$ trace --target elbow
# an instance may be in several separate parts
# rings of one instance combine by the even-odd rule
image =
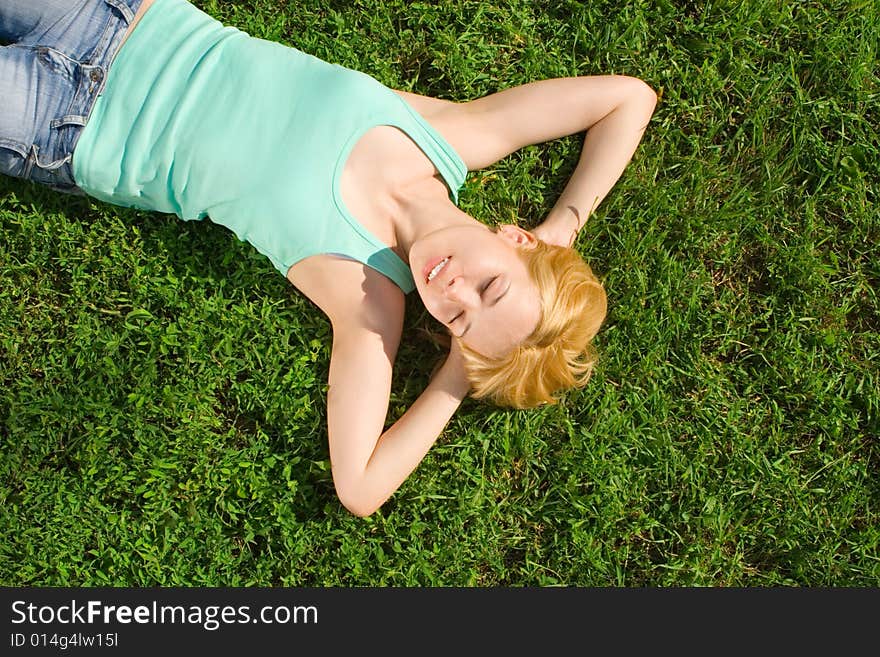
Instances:
[[[359,486],[352,483],[348,483],[334,482],[336,493],[339,500],[345,509],[355,516],[361,518],[366,518],[376,511],[381,505],[381,503],[376,503],[368,499]]]
[[[645,129],[654,113],[658,100],[658,94],[650,85],[638,78],[626,76],[619,76],[621,85],[618,104],[614,111],[619,112],[641,130]]]
[[[344,507],[353,515],[359,518],[366,518],[380,508],[377,506],[365,505],[358,502],[345,501],[340,498]]]
[[[638,100],[638,102],[644,104],[649,113],[653,113],[658,101],[658,94],[652,87],[642,80],[636,80],[634,94],[634,95]]]
[[[625,78],[627,86],[625,98],[630,102],[648,108],[652,113],[658,101],[658,93],[645,81],[638,78],[626,76],[621,76]]]

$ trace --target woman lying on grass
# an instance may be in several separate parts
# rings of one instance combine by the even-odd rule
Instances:
[[[656,104],[655,92],[638,79],[620,76],[563,78],[531,83],[461,104],[392,90],[370,77],[222,25],[184,0],[4,0],[0,13],[0,71],[0,172],[125,206],[170,213],[187,220],[211,218],[250,243],[330,318],[333,334],[327,406],[331,472],[340,501],[353,513],[363,517],[378,509],[418,465],[467,394],[521,409],[555,401],[554,394],[586,382],[595,359],[590,343],[606,314],[605,290],[572,246],[578,230],[616,182],[635,151]],[[531,232],[510,224],[492,230],[455,206],[466,172],[488,166],[519,148],[587,130],[583,150],[573,175],[548,217]],[[398,421],[384,430],[394,361],[403,328],[405,294],[414,290],[452,337],[450,353],[425,390]]]

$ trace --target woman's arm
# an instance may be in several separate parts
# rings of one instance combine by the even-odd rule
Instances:
[[[618,180],[639,144],[656,106],[657,96],[647,85],[631,78],[611,78],[609,90],[613,106],[603,117],[588,126],[578,163],[565,188],[546,218],[534,231],[539,238],[547,242],[570,247],[574,242],[578,232]]]
[[[330,453],[334,483],[340,501],[351,513],[362,517],[373,513],[393,494],[423,459],[469,391],[460,359],[453,351],[426,388],[400,419],[383,432],[382,427],[388,404],[388,388],[384,385],[386,372],[390,374],[390,365],[375,344],[375,336],[370,337],[359,331],[349,331],[349,336],[334,340],[328,397],[328,418]]]
[[[423,459],[469,390],[460,353],[454,348],[443,365],[417,400],[393,426],[385,430],[392,378],[392,368],[401,335],[404,312],[404,298],[401,290],[382,274],[352,261],[321,256],[321,276],[311,276],[308,262],[288,277],[327,313],[334,328],[327,401],[328,429],[331,468],[337,495],[345,507],[357,516],[368,516],[386,501]]]
[[[465,103],[453,103],[406,94],[402,96],[426,116],[463,158],[469,169],[484,168],[524,146],[587,131],[579,162],[565,189],[545,221],[534,231],[541,239],[569,246],[575,235],[620,177],[639,143],[656,105],[656,93],[640,79],[624,76],[611,75],[551,79],[515,87]]]

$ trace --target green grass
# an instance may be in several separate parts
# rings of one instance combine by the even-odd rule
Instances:
[[[326,319],[276,273],[267,260],[219,226],[112,207],[4,178],[0,185],[0,580],[4,585],[290,585],[877,586],[880,582],[880,227],[876,207],[880,174],[878,55],[880,8],[876,2],[437,2],[202,2],[197,5],[226,23],[371,74],[390,86],[461,101],[544,77],[609,73],[638,75],[662,93],[657,112],[632,163],[576,243],[606,284],[611,310],[597,341],[602,361],[591,383],[553,408],[509,412],[468,399],[419,468],[381,510],[366,520],[353,517],[336,501],[330,476],[324,411],[331,330]],[[579,137],[524,149],[489,169],[469,175],[461,207],[483,221],[516,220],[531,228],[547,213],[577,162]],[[417,397],[441,351],[422,335],[429,318],[411,294],[389,414],[390,423]]]

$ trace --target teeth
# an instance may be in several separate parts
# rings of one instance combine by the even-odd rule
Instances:
[[[445,258],[432,269],[428,276],[427,280],[430,281],[439,273],[448,262],[449,258]]]

